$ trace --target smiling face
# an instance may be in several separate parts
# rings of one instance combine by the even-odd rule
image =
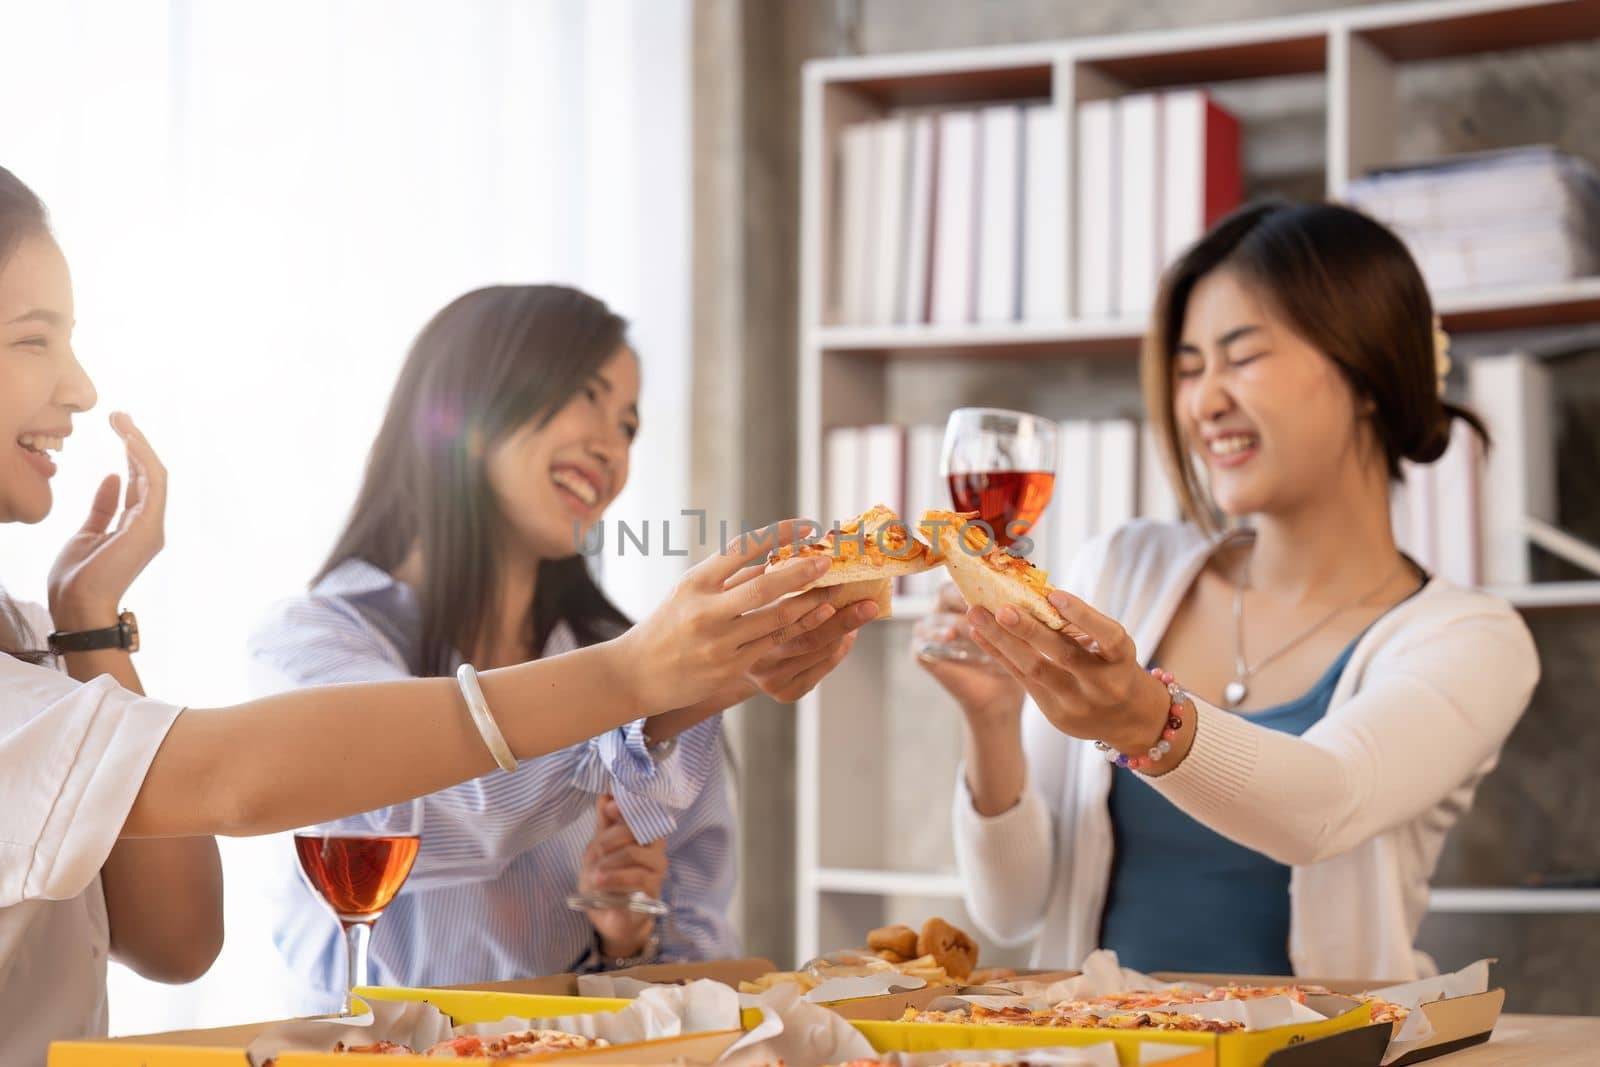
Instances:
[[[55,242],[45,234],[26,235],[0,267],[0,452],[0,521],[34,523],[43,520],[53,504],[50,481],[57,468],[48,453],[60,450],[72,429],[72,414],[90,409],[96,401],[95,389],[75,356],[71,343],[74,311],[70,274],[64,257]]]
[[[630,449],[639,429],[640,372],[636,355],[626,346],[618,349],[544,425],[532,419],[503,438],[488,452],[487,480],[514,543],[539,559],[558,559],[576,554],[575,526],[586,534],[626,484]]]
[[[1174,411],[1181,441],[1207,472],[1211,497],[1226,514],[1285,513],[1315,495],[1349,483],[1373,463],[1383,466],[1382,452],[1371,446],[1369,425],[1360,415],[1356,396],[1333,360],[1298,336],[1238,274],[1223,267],[1200,278],[1190,295],[1172,371]]]

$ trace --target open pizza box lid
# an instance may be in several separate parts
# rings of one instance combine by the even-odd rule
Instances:
[[[1433,1033],[1386,1067],[1403,1067],[1488,1041],[1502,1011],[1505,995],[1504,988],[1492,988],[1485,991],[1422,1003],[1419,1008],[1432,1026]],[[1195,982],[1213,985],[1229,984],[1278,985],[1294,983],[1322,986],[1337,993],[1355,994],[1367,991],[1377,991],[1400,984],[1389,980],[1216,974],[1177,972],[1157,972],[1152,977],[1171,982]]]

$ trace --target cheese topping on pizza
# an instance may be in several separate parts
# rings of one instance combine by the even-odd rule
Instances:
[[[891,508],[881,504],[873,506],[856,518],[840,523],[836,531],[831,529],[814,542],[782,544],[769,555],[769,565],[793,558],[824,556],[835,560],[835,565],[860,559],[879,566],[887,563],[920,561],[931,553],[927,546],[910,537],[906,525]]]
[[[930,540],[937,541],[936,527],[930,521],[945,524],[945,528],[959,532],[967,551],[974,556],[980,558],[993,570],[1024,582],[1044,597],[1054,590],[1048,583],[1048,573],[1036,567],[1026,559],[998,546],[984,527],[977,524],[978,512],[941,511],[931,509],[924,514],[922,521],[924,531]]]
[[[608,1047],[605,1039],[585,1037],[547,1028],[487,1037],[472,1035],[463,1035],[436,1044],[421,1054],[433,1058],[463,1058],[498,1059],[531,1054]],[[410,1046],[391,1041],[379,1041],[369,1045],[350,1046],[338,1042],[332,1051],[336,1053],[351,1053],[405,1055],[417,1055]]]
[[[1228,1033],[1242,1031],[1245,1025],[1237,1021],[1211,1019],[1178,1013],[1148,1010],[1120,1011],[1107,1015],[1094,1014],[1070,1003],[1050,1010],[1034,1010],[1021,1006],[990,1007],[975,1005],[968,1011],[919,1011],[908,1007],[901,1021],[914,1022],[1078,1028],[1083,1029],[1146,1029],[1208,1033]]]

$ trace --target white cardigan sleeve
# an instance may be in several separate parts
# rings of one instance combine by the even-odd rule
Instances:
[[[1018,945],[1035,938],[1044,921],[1055,878],[1061,876],[1056,851],[1067,768],[1076,742],[1053,727],[1029,698],[1024,703],[1022,715],[1023,748],[1028,764],[1028,778],[1019,803],[1007,811],[988,818],[976,812],[967,784],[965,764],[958,768],[952,818],[956,858],[965,883],[965,902],[973,920],[985,934],[1001,945]],[[1084,599],[1099,600],[1097,585],[1104,580],[1113,534],[1089,542],[1075,557],[1061,586]]]
[[[1355,692],[1300,738],[1267,729],[1199,701],[1196,741],[1182,765],[1149,782],[1177,806],[1218,833],[1290,866],[1307,866],[1341,854],[1368,839],[1433,808],[1454,791],[1472,785],[1493,767],[1502,744],[1526,707],[1539,673],[1537,653],[1527,627],[1509,606],[1487,597],[1448,589],[1441,592],[1442,607],[1399,628],[1369,662]]]
[[[107,675],[82,684],[59,672],[0,655],[0,842],[0,909],[33,899],[65,900],[84,892],[110,854],[155,755],[181,709],[123,690]]]

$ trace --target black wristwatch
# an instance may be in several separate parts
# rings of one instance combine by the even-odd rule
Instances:
[[[132,653],[139,650],[139,632],[136,617],[132,612],[125,610],[119,615],[117,625],[95,630],[68,632],[54,632],[48,636],[48,645],[51,652],[57,654],[75,653],[115,649],[120,649]]]

